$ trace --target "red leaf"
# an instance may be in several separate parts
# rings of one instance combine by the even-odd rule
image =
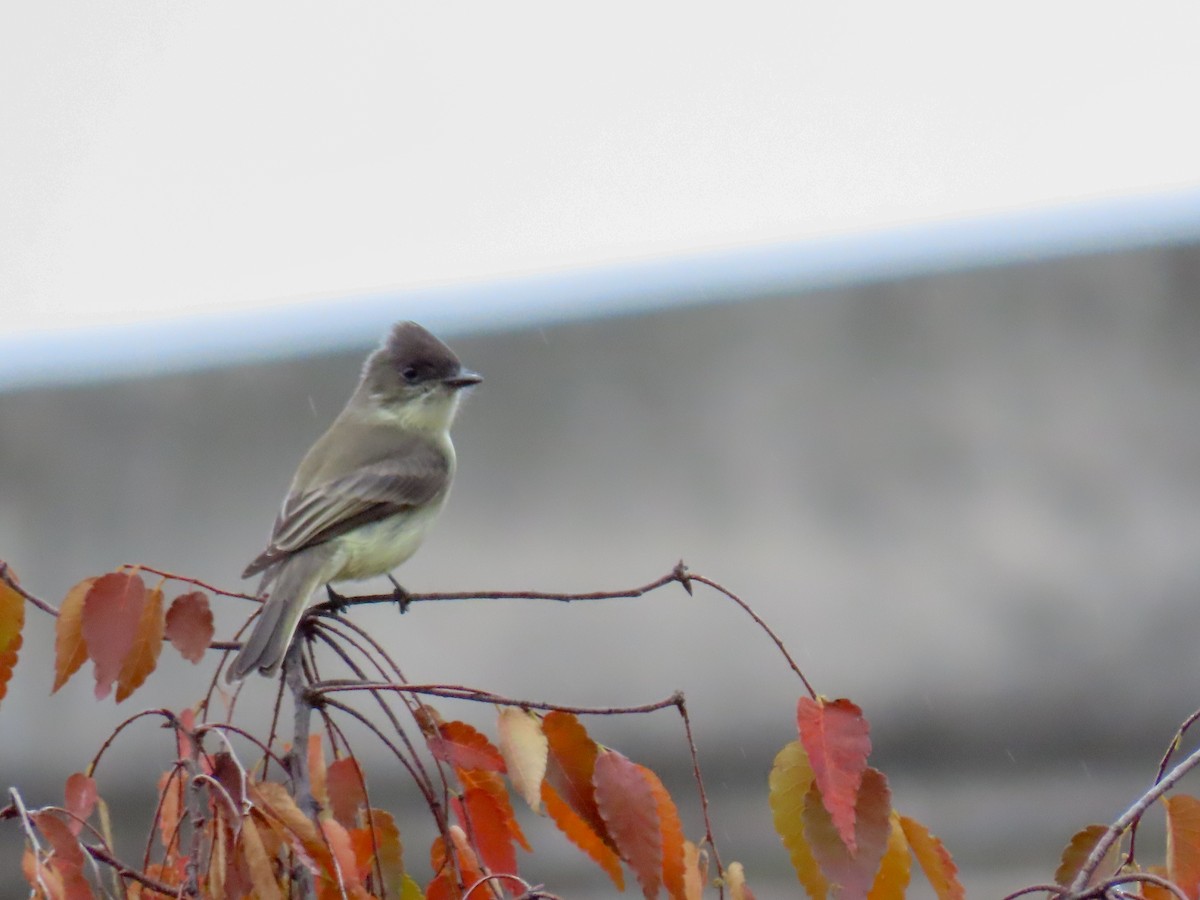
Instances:
[[[829,883],[833,898],[866,898],[873,884],[889,842],[890,828],[891,798],[885,775],[869,767],[863,774],[855,808],[855,850],[851,850],[840,836],[830,814],[823,803],[816,784],[810,788],[803,811],[804,833],[822,873]]]
[[[81,631],[87,650],[87,655],[93,660],[96,680],[95,695],[97,699],[105,699],[119,677],[125,660],[134,646],[146,601],[146,590],[141,578],[135,574],[117,572],[103,575],[93,583],[84,600]]]
[[[549,751],[545,780],[602,841],[615,851],[616,847],[609,835],[604,821],[597,807],[593,782],[593,774],[599,749],[573,714],[555,711],[544,716],[542,727],[548,741]]]
[[[505,771],[504,760],[500,753],[488,740],[484,735],[471,726],[461,721],[437,722],[438,734],[428,737],[428,744],[433,755],[437,758],[461,769],[479,769],[501,772]]]
[[[333,861],[336,865],[336,869],[329,872],[332,881],[339,886],[351,890],[362,887],[356,856],[347,830],[334,819],[321,819],[320,826],[326,842],[331,852]]]
[[[207,596],[203,592],[195,591],[177,596],[166,613],[166,637],[183,657],[194,664],[200,662],[214,635],[214,620]]]
[[[848,700],[815,701],[803,696],[798,703],[797,717],[800,740],[808,756],[821,799],[839,835],[851,854],[855,854],[855,805],[870,749],[869,726],[860,708]]]
[[[96,804],[98,797],[95,781],[84,773],[73,773],[66,781],[64,793],[64,807],[77,818],[73,818],[68,821],[68,827],[74,835],[78,836],[83,828],[83,824],[90,816]]]
[[[31,813],[31,818],[48,843],[53,847],[54,855],[48,865],[61,879],[64,890],[63,900],[83,900],[94,896],[83,874],[85,856],[79,841],[63,821],[55,814],[48,812]]]
[[[23,596],[6,582],[0,579],[0,700],[6,695],[8,683],[18,658],[18,652],[22,645],[22,630],[25,618],[25,602]]]
[[[344,757],[331,762],[327,768],[326,779],[327,791],[334,818],[347,828],[353,828],[357,825],[359,809],[366,805],[367,799],[364,779],[357,761],[352,757]]]
[[[486,789],[475,787],[465,791],[461,798],[453,798],[454,811],[484,866],[493,874],[518,874],[516,854],[512,835],[507,826],[507,819],[494,798]]]
[[[618,752],[609,750],[599,754],[594,769],[595,796],[600,813],[621,856],[632,868],[647,898],[655,898],[660,888],[663,860],[661,827],[654,793],[639,767]]]
[[[957,876],[957,867],[939,839],[930,833],[919,821],[901,815],[900,820],[905,836],[914,855],[935,892],[939,900],[965,900],[965,891]]]
[[[59,614],[55,621],[55,678],[52,693],[56,692],[82,665],[87,658],[87,651],[82,632],[82,618],[85,599],[97,579],[89,578],[78,583],[69,590],[60,607]]]

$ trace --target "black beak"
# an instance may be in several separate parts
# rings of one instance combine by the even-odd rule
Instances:
[[[443,379],[443,384],[456,390],[466,388],[480,383],[484,379],[479,374],[462,368],[456,375],[449,377]]]

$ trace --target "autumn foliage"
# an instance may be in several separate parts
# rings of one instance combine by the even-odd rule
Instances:
[[[703,779],[682,694],[637,709],[590,711],[496,696],[485,691],[409,684],[369,635],[319,609],[310,615],[282,676],[296,710],[290,742],[277,740],[278,720],[250,733],[230,720],[233,700],[218,688],[225,655],[236,642],[216,642],[209,594],[220,592],[188,579],[131,567],[81,580],[55,608],[27,592],[0,563],[0,700],[18,661],[27,607],[55,615],[54,692],[90,662],[96,700],[122,703],[153,675],[165,643],[194,665],[215,659],[203,698],[179,711],[147,710],[120,723],[117,733],[143,719],[165,721],[175,732],[175,757],[162,762],[147,848],[139,860],[119,856],[96,777],[103,749],[86,769],[65,778],[61,804],[29,809],[15,786],[0,819],[18,823],[27,839],[19,870],[34,897],[71,899],[101,896],[392,898],[403,900],[557,896],[537,877],[538,861],[520,819],[558,831],[611,880],[614,889],[650,898],[751,900],[754,896],[741,863],[723,863],[712,836]],[[871,766],[870,724],[856,703],[815,694],[777,638],[771,634],[805,689],[794,708],[794,739],[781,748],[764,780],[765,801],[801,891],[813,900],[903,899],[918,880],[940,900],[965,897],[950,851],[926,826],[896,810],[886,774]],[[1083,827],[1068,843],[1053,882],[1016,893],[1068,898],[1123,896],[1200,900],[1200,800],[1167,791],[1200,760],[1200,751],[1168,770],[1171,752],[1163,759],[1154,787],[1114,824]],[[659,776],[627,754],[594,741],[585,724],[588,715],[675,709],[683,721],[703,821],[685,821]],[[365,726],[404,766],[427,808],[427,833],[401,835],[395,811],[381,805],[343,730],[349,720]],[[1146,810],[1160,801],[1168,821],[1165,865],[1142,867],[1132,853],[1138,825]],[[496,710],[491,735],[463,721],[443,717],[434,701],[488,703]],[[705,585],[748,610],[744,600],[680,566],[662,580],[628,591],[586,597],[637,596],[668,584]],[[351,678],[323,679],[311,648],[319,641],[334,647]],[[1177,749],[1191,720],[1171,744]]]

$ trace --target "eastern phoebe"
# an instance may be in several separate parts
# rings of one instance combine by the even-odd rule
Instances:
[[[455,451],[448,432],[458,409],[460,392],[483,379],[465,368],[449,348],[417,323],[406,322],[395,325],[384,344],[366,359],[358,386],[338,417],[302,460],[276,521],[268,546],[245,570],[243,578],[263,572],[259,593],[272,588],[253,630],[226,672],[227,681],[239,680],[254,668],[269,676],[279,670],[313,590],[326,583],[347,579],[363,579],[388,573],[415,553],[448,495],[455,468]]]

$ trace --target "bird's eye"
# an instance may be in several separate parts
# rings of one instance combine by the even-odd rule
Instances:
[[[403,379],[410,384],[416,383],[419,379],[419,372],[417,368],[413,366],[406,366],[401,372]]]

